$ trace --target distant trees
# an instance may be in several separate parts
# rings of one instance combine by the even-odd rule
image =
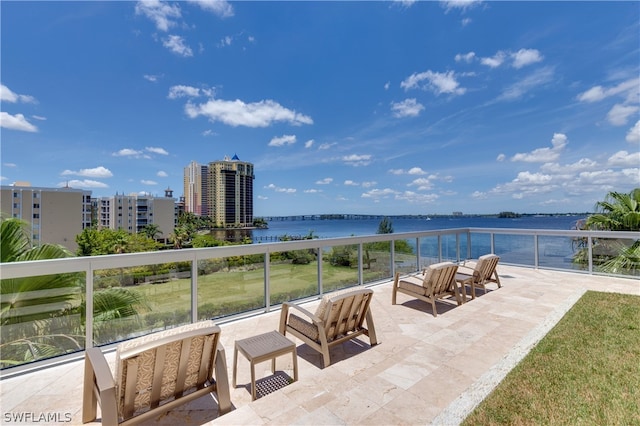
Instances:
[[[384,217],[379,224],[377,232],[377,234],[389,234],[394,232],[393,226],[391,221],[388,217]]]
[[[131,234],[121,229],[117,230],[106,228],[101,229],[89,228],[85,228],[82,232],[76,236],[76,242],[78,246],[76,253],[79,256],[90,256],[129,253],[152,251],[158,250],[163,246],[145,233]],[[148,232],[154,232],[151,228]]]

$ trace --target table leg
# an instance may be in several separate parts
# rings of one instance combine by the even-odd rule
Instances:
[[[252,400],[256,401],[256,383],[255,368],[255,364],[252,360],[251,363],[251,382],[252,396]]]
[[[234,352],[233,369],[233,382],[232,384],[234,388],[236,387],[236,383],[237,367],[237,359],[238,351],[237,344],[234,348]]]
[[[298,371],[297,354],[295,346],[292,352],[293,360],[294,382],[298,380]]]

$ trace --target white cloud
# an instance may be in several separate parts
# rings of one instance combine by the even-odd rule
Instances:
[[[322,192],[322,190],[316,189],[307,189],[302,192],[307,193],[318,193]]]
[[[433,184],[430,179],[426,178],[417,178],[407,185],[410,186],[418,186],[417,190],[423,191],[425,190],[429,190],[433,188]]]
[[[275,137],[271,139],[271,140],[268,144],[268,146],[280,147],[281,146],[295,144],[297,139],[295,135],[284,135],[280,137]]]
[[[397,175],[409,174],[410,175],[425,175],[428,173],[419,167],[413,167],[407,170],[403,169],[391,169],[390,168],[389,173]]]
[[[293,188],[287,188],[279,187],[273,184],[270,184],[264,187],[267,189],[270,189],[276,191],[274,192],[291,193],[295,193],[297,190]]]
[[[445,73],[440,73],[429,70],[421,73],[415,73],[403,80],[400,85],[406,91],[411,89],[420,88],[424,90],[428,89],[432,91],[437,95],[443,94],[450,94],[461,95],[467,92],[465,88],[460,87],[455,74],[452,70]]]
[[[635,124],[629,131],[626,136],[626,141],[630,143],[640,143],[640,120],[638,120]]]
[[[306,141],[304,145],[305,148],[311,148],[313,146],[314,142],[314,141],[315,140],[311,139],[307,141]]]
[[[482,3],[482,0],[441,0],[440,2],[441,6],[445,8],[446,12],[448,12],[454,9],[459,9],[464,12],[468,9],[472,8]]]
[[[589,159],[583,158],[576,162],[571,164],[547,163],[543,164],[540,169],[543,172],[556,175],[570,175],[574,174],[578,172],[597,169],[599,167],[597,162]]]
[[[472,63],[476,56],[475,52],[469,52],[465,54],[456,54],[455,57],[455,61],[458,62]]]
[[[151,152],[157,154],[164,155],[168,155],[169,153],[164,149],[160,147],[145,147],[145,149],[147,152]]]
[[[30,123],[26,120],[23,114],[12,115],[5,112],[0,112],[0,127],[15,130],[30,132],[38,132],[37,127]]]
[[[335,143],[322,143],[320,146],[319,144],[318,150],[327,150],[336,145],[337,143],[333,142]]]
[[[204,96],[213,97],[215,93],[215,89],[205,88],[198,88],[190,86],[182,85],[175,85],[170,88],[167,97],[170,99],[175,99],[185,97],[191,97],[189,98]]]
[[[65,170],[60,174],[64,176],[67,175],[75,175],[84,177],[99,178],[108,178],[113,176],[113,173],[108,169],[102,166],[100,166],[90,169],[80,169],[79,171]]]
[[[157,29],[160,31],[166,32],[172,27],[176,25],[175,19],[181,18],[181,10],[177,3],[171,4],[157,0],[145,0],[137,3],[135,9],[136,14],[140,14],[144,15],[155,23]]]
[[[124,148],[112,154],[112,156],[133,157],[138,157],[142,155],[144,153],[141,151],[134,150],[132,149]]]
[[[501,162],[502,162],[506,159],[506,155],[501,153],[497,156],[496,161]]]
[[[156,175],[159,177],[168,177],[168,175],[165,171],[159,170],[161,171],[158,171]]]
[[[371,155],[361,155],[351,154],[353,155],[344,156],[342,157],[342,161],[349,165],[356,166],[365,166],[371,163]]]
[[[16,168],[17,166],[17,164],[13,163],[3,163],[3,167],[10,168]]]
[[[61,187],[82,188],[108,188],[108,185],[102,182],[91,180],[86,179],[84,180],[72,180],[59,183],[56,187]]]
[[[316,181],[315,183],[319,185],[325,185],[329,184],[333,182],[333,178],[328,177],[330,178],[325,178],[321,180]]]
[[[185,113],[191,118],[195,118],[199,116],[206,116],[211,122],[218,121],[234,127],[240,126],[253,127],[266,127],[275,122],[287,122],[294,125],[313,124],[313,120],[310,117],[285,108],[273,100],[265,100],[258,102],[246,104],[240,100],[230,101],[212,99],[205,103],[197,105],[192,103],[185,104]]]
[[[221,18],[225,18],[233,16],[234,12],[233,8],[231,4],[225,0],[188,0],[189,3],[197,4],[204,10],[212,12]]]
[[[167,48],[172,52],[178,55],[185,57],[189,57],[193,56],[193,52],[191,48],[185,43],[185,39],[181,36],[175,35],[170,35],[163,39],[163,46]]]
[[[364,198],[374,198],[372,199],[389,198],[390,196],[394,196],[399,193],[398,191],[388,188],[384,188],[386,189],[373,189],[369,191],[362,194],[361,197]]]
[[[360,185],[358,183],[351,180],[345,180],[343,184],[346,186],[356,186]]]
[[[612,155],[607,161],[607,165],[614,167],[640,167],[640,152],[634,152],[630,153],[626,151],[622,150]],[[640,180],[640,176],[636,176],[636,181]]]
[[[591,88],[584,92],[580,93],[577,97],[578,100],[582,102],[596,102],[612,96],[623,95],[627,102],[638,103],[637,96],[640,84],[640,78],[633,78],[620,83],[616,86],[605,88],[599,85]]]
[[[506,88],[499,97],[500,100],[512,100],[520,98],[533,89],[553,81],[554,77],[554,69],[550,67],[545,67],[540,69],[539,69],[512,85]]]
[[[143,75],[143,78],[151,82],[157,82],[160,77],[161,76],[155,75],[154,75],[147,74]]]
[[[516,53],[512,53],[511,56],[513,60],[512,66],[517,69],[521,68],[528,65],[542,61],[543,57],[538,50],[534,49],[519,49]]]
[[[393,112],[394,117],[400,118],[405,117],[414,117],[419,115],[424,108],[423,104],[417,103],[416,98],[410,98],[398,103],[392,102],[391,105],[391,109]]]
[[[37,103],[36,99],[33,96],[17,94],[10,90],[6,85],[0,84],[0,101],[4,102],[17,103]]]
[[[491,68],[496,68],[500,66],[504,61],[506,57],[506,53],[502,51],[498,51],[493,57],[484,57],[480,59],[481,64],[482,64]]]
[[[144,179],[140,181],[140,182],[145,185],[156,185],[159,184],[155,181],[151,180],[144,180]]]
[[[640,107],[636,106],[629,105],[615,104],[607,114],[607,119],[611,124],[615,126],[619,126],[627,124],[629,117],[635,114],[640,108]]]
[[[390,82],[389,81],[384,84],[384,88],[385,90],[389,90],[390,86]]]
[[[511,161],[536,162],[540,162],[544,163],[548,162],[552,162],[558,159],[562,151],[567,144],[567,139],[566,135],[559,133],[555,133],[552,139],[552,148],[538,148],[529,153],[517,153],[512,157]]]
[[[402,6],[403,7],[408,8],[412,6],[417,0],[393,0],[394,4],[398,4]]]
[[[377,183],[376,181],[365,181],[361,183],[361,186],[364,188],[369,188],[374,186],[378,184]]]
[[[480,200],[487,199],[488,197],[486,192],[476,191],[475,191],[471,194],[471,198]]]

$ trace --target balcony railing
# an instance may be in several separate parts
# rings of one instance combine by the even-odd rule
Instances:
[[[317,298],[324,293],[351,286],[372,285],[390,280],[397,271],[403,274],[417,271],[430,264],[446,260],[458,262],[492,252],[501,256],[501,263],[536,268],[559,269],[591,274],[609,274],[603,270],[604,263],[640,239],[639,232],[614,232],[513,229],[461,228],[432,231],[216,247],[11,263],[0,265],[2,278],[0,351],[3,377],[46,363],[66,360],[93,346],[108,346],[129,338],[207,318],[213,318],[221,322],[272,310],[285,301]],[[618,271],[616,275],[639,279],[640,271],[637,261],[633,266]]]

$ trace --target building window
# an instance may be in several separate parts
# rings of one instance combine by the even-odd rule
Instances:
[[[15,209],[20,207],[20,203],[14,203],[13,206],[14,210]]]
[[[34,213],[33,216],[34,219],[39,219],[39,213]]]
[[[36,192],[33,193],[33,198],[36,199],[38,199],[40,194]]]
[[[34,209],[38,209],[40,208],[40,204],[38,203],[34,203],[33,206]]]
[[[20,194],[18,192],[14,192],[13,195],[14,198],[20,198]]]

